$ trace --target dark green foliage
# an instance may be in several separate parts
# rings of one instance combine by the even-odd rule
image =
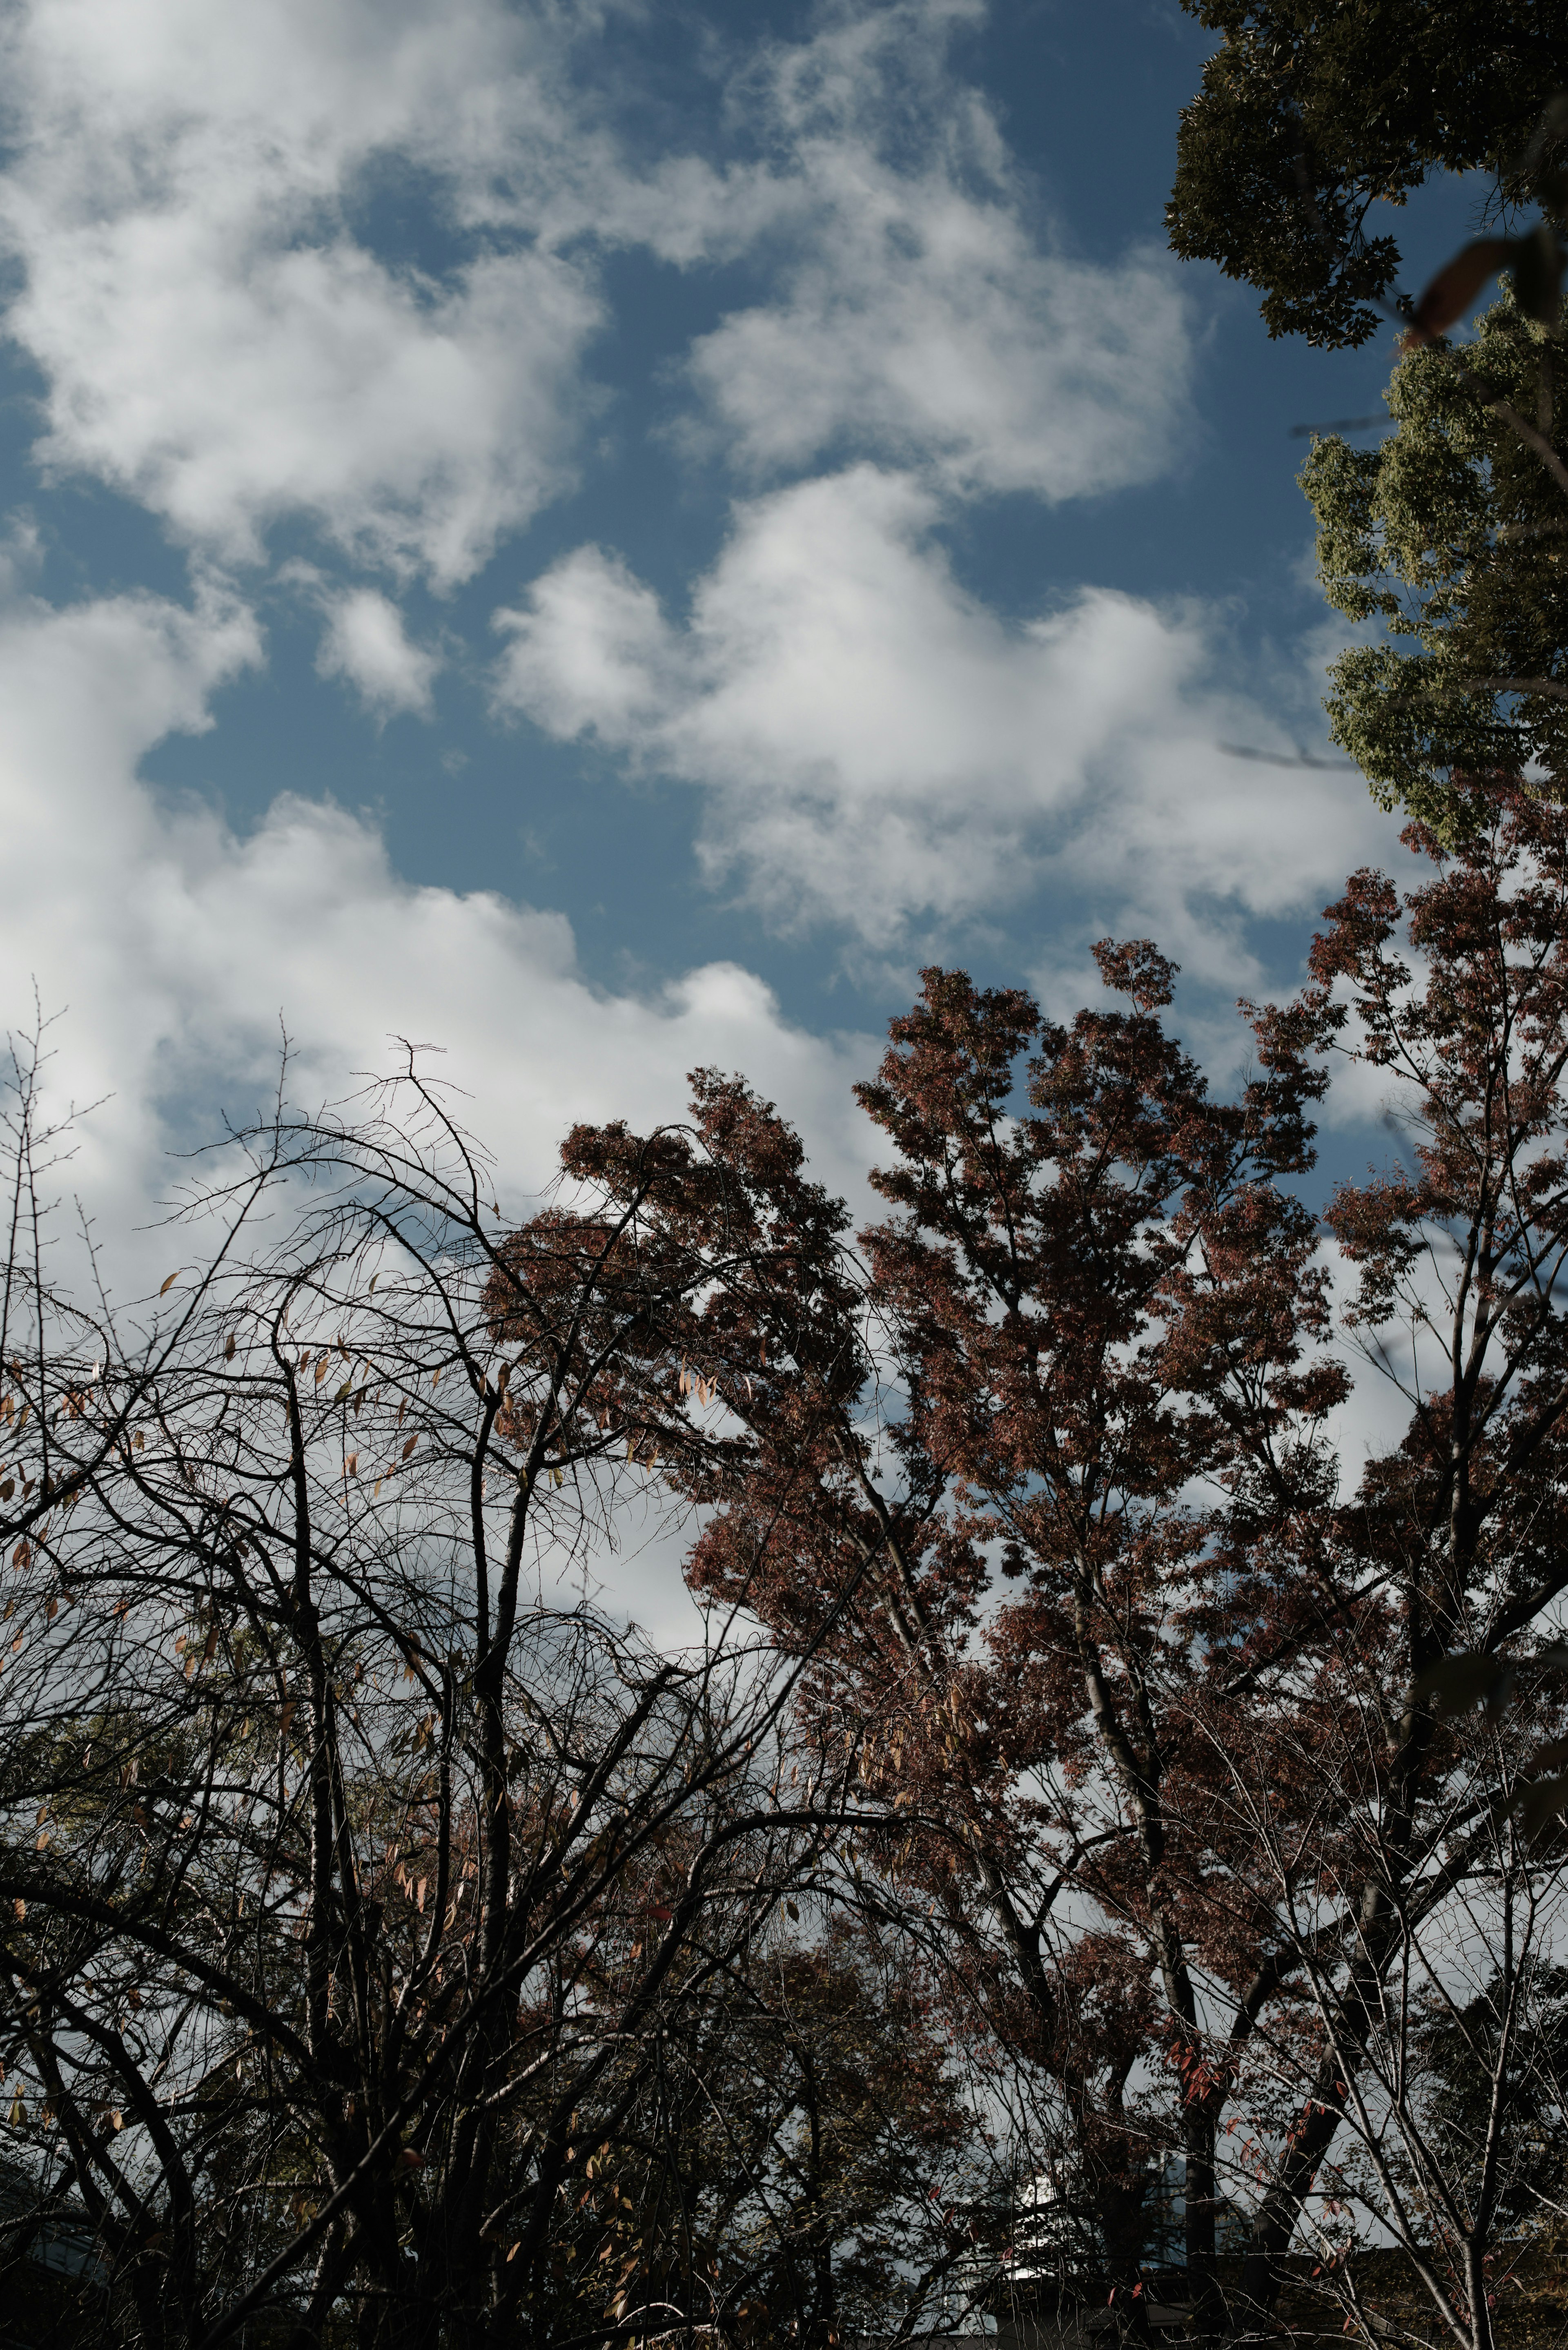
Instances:
[[[1552,784],[1568,770],[1568,503],[1533,449],[1466,387],[1438,348],[1416,351],[1397,367],[1387,398],[1397,428],[1375,449],[1356,450],[1336,436],[1315,442],[1301,479],[1317,520],[1319,572],[1328,601],[1353,622],[1380,622],[1395,640],[1352,645],[1330,667],[1333,736],[1361,765],[1383,806],[1401,806],[1448,833],[1461,798],[1459,778],[1535,772]],[[1552,430],[1553,375],[1563,375],[1563,343],[1523,318],[1507,296],[1481,319],[1474,364],[1522,414]]]
[[[1182,4],[1222,40],[1205,68],[1200,93],[1181,114],[1175,186],[1167,214],[1171,247],[1184,258],[1206,258],[1260,290],[1270,335],[1300,333],[1318,346],[1361,345],[1380,325],[1376,302],[1394,287],[1401,255],[1393,235],[1368,232],[1367,213],[1379,198],[1398,203],[1434,170],[1490,172],[1509,203],[1539,200],[1537,174],[1511,177],[1552,95],[1568,82],[1568,6],[1559,0],[1204,0]]]

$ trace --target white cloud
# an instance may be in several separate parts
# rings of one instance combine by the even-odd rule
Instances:
[[[354,686],[369,712],[382,718],[403,712],[428,714],[431,708],[431,686],[441,664],[439,657],[410,640],[400,609],[379,591],[360,588],[328,600],[329,619],[317,656],[317,668],[322,676],[342,676]]]
[[[0,875],[0,1040],[29,1026],[35,984],[45,1013],[60,1014],[47,1036],[47,1109],[98,1103],[78,1125],[76,1157],[48,1180],[89,1213],[113,1293],[143,1296],[177,1262],[158,1207],[190,1170],[168,1159],[169,1148],[220,1139],[223,1121],[263,1112],[276,1088],[281,1022],[295,1039],[292,1098],[306,1106],[349,1091],[355,1073],[393,1066],[398,1035],[445,1048],[425,1073],[463,1090],[456,1110],[495,1155],[503,1208],[524,1214],[555,1170],[556,1145],[571,1121],[619,1116],[648,1126],[685,1114],[687,1071],[708,1062],[745,1073],[802,1126],[818,1172],[864,1203],[868,1131],[849,1093],[853,1077],[875,1065],[873,1039],[811,1036],[785,1024],[768,988],[732,962],[693,969],[650,998],[607,994],[584,980],[564,916],[510,904],[493,894],[410,886],[393,875],[378,832],[341,808],[281,795],[255,833],[243,840],[199,805],[164,806],[135,778],[136,763],[168,731],[202,729],[211,691],[259,656],[260,635],[244,606],[214,595],[192,610],[139,595],[56,611],[11,595],[0,601],[0,819],[7,851]],[[669,1641],[691,1638],[696,1627],[678,1568],[682,1544],[656,1513],[628,1507],[617,1520],[618,1555],[595,1554],[604,1597]]]
[[[579,360],[602,309],[585,266],[538,248],[459,252],[439,277],[378,257],[349,217],[367,166],[425,169],[433,226],[452,172],[483,174],[507,140],[558,143],[562,126],[549,90],[560,45],[535,20],[487,0],[369,7],[358,0],[263,0],[237,14],[187,0],[36,0],[15,13],[5,52],[14,147],[0,185],[0,223],[26,275],[9,323],[47,377],[45,463],[99,473],[224,559],[254,558],[265,526],[280,514],[304,514],[361,559],[423,569],[440,584],[463,577],[566,482],[580,413]]]
[[[1023,490],[1058,500],[1148,478],[1168,466],[1189,413],[1191,354],[1188,308],[1169,257],[1148,251],[1107,269],[1042,247],[996,124],[977,94],[954,83],[945,56],[951,27],[981,13],[962,1],[909,0],[833,26],[810,42],[772,51],[763,103],[798,177],[800,205],[776,291],[697,341],[691,373],[742,463],[760,473],[799,469],[821,458],[868,452],[888,463],[929,464],[946,485],[967,493]]]
[[[781,928],[841,925],[874,949],[894,949],[910,921],[962,921],[1001,912],[1043,884],[1061,889],[1069,930],[1155,927],[1198,976],[1227,983],[1255,974],[1242,933],[1246,920],[1296,912],[1387,837],[1356,776],[1256,766],[1219,754],[1220,741],[1277,742],[1278,730],[1224,672],[1224,642],[1210,615],[1093,589],[1027,626],[1011,628],[956,582],[933,534],[942,506],[917,479],[862,466],[741,505],[728,546],[694,593],[689,623],[678,629],[615,557],[582,548],[542,577],[520,607],[496,615],[510,641],[499,672],[498,696],[560,737],[586,734],[705,789],[702,852],[715,879],[731,878]]]
[[[201,806],[164,806],[136,778],[136,763],[169,730],[202,728],[211,691],[259,654],[258,632],[244,608],[214,597],[192,612],[146,596],[54,611],[30,603],[0,607],[0,814],[8,849],[0,880],[0,1001],[6,1026],[25,1023],[35,981],[46,1012],[65,1013],[56,1033],[55,1097],[112,1097],[86,1125],[73,1183],[110,1222],[119,1243],[170,1178],[163,1154],[171,1135],[213,1134],[223,1112],[244,1117],[275,1086],[280,1019],[296,1041],[296,1095],[340,1095],[351,1071],[383,1066],[396,1035],[444,1047],[441,1075],[468,1090],[470,1124],[498,1151],[503,1201],[517,1207],[549,1179],[560,1135],[573,1119],[617,1116],[650,1123],[684,1114],[686,1071],[703,1062],[744,1071],[808,1131],[826,1180],[857,1183],[863,1160],[849,1084],[875,1057],[869,1039],[812,1037],[786,1024],[768,988],[736,964],[706,964],[647,999],[596,990],[577,970],[569,922],[485,893],[410,886],[392,873],[379,833],[342,808],[280,795],[258,830],[243,839]]]
[[[606,318],[595,255],[609,244],[637,244],[686,266],[751,251],[778,273],[778,294],[724,320],[691,354],[693,388],[744,465],[794,467],[846,442],[932,465],[950,486],[1069,494],[1144,477],[1168,461],[1186,400],[1189,335],[1167,268],[1147,257],[1106,271],[1040,250],[986,109],[948,72],[946,40],[974,7],[922,0],[849,14],[802,43],[763,45],[729,89],[730,160],[635,152],[609,126],[607,99],[573,82],[572,42],[598,15],[481,0],[260,0],[238,14],[188,0],[31,0],[14,10],[2,49],[12,142],[0,182],[0,232],[24,273],[8,324],[46,377],[43,463],[104,478],[224,562],[254,561],[278,517],[305,516],[357,561],[457,583],[569,484],[597,400],[583,378],[587,346]],[[367,226],[375,186],[400,190],[423,225],[427,259],[385,256]]]
[[[873,450],[895,462],[927,461],[945,484],[966,491],[1027,491],[1054,501],[1152,478],[1169,463],[1179,426],[1187,421],[1190,361],[1184,306],[1167,266],[1148,255],[1110,270],[1036,254],[1008,214],[930,184],[896,190],[844,189],[845,239],[801,265],[781,301],[734,316],[696,346],[692,372],[746,464],[760,472],[794,470],[843,447]]]

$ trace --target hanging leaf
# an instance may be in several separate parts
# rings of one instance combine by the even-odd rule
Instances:
[[[405,1461],[409,1460],[415,1449],[418,1440],[418,1430],[406,1440],[401,1452],[401,1459]]]
[[[1565,257],[1550,225],[1542,220],[1532,231],[1515,238],[1481,238],[1466,244],[1428,283],[1417,304],[1401,348],[1410,351],[1446,331],[1464,316],[1490,278],[1506,267],[1511,273],[1516,303],[1527,317],[1546,327],[1554,324],[1558,314]]]
[[[223,1351],[223,1360],[228,1361],[233,1360],[236,1348],[236,1340],[235,1334],[232,1332],[228,1336]]]
[[[162,1282],[159,1293],[160,1297],[165,1295],[178,1279],[185,1268],[182,1267],[173,1272]]]

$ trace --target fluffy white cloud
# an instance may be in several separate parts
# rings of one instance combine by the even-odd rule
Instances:
[[[316,662],[319,674],[342,677],[354,686],[366,708],[379,718],[406,712],[428,714],[431,707],[431,685],[441,662],[438,656],[414,643],[408,636],[400,610],[379,591],[360,588],[328,599],[328,620]]]
[[[695,381],[742,463],[757,472],[799,469],[824,456],[868,452],[889,463],[927,463],[948,486],[967,492],[1026,491],[1054,499],[1116,487],[1162,471],[1187,417],[1191,349],[1187,308],[1168,255],[1140,255],[1109,269],[1043,249],[1027,224],[1023,195],[992,119],[974,93],[952,85],[945,47],[954,19],[973,19],[976,7],[906,0],[773,53],[765,88],[776,134],[798,172],[802,205],[776,290],[698,341],[691,363]]]
[[[1275,769],[1225,758],[1220,741],[1266,743],[1277,731],[1227,677],[1212,617],[1096,590],[1023,628],[1009,627],[956,582],[933,534],[942,508],[917,479],[862,466],[741,505],[722,556],[697,588],[688,625],[677,629],[621,564],[597,548],[579,549],[535,582],[522,606],[496,615],[509,640],[499,675],[499,697],[559,736],[585,735],[705,788],[703,854],[715,878],[732,878],[781,927],[840,924],[877,950],[896,947],[909,922],[981,918],[1054,881],[1063,890],[1067,929],[1155,927],[1198,975],[1227,982],[1251,975],[1243,921],[1295,911],[1387,836],[1356,776]]]
[[[137,761],[169,731],[204,729],[211,692],[260,656],[260,634],[244,606],[215,593],[190,611],[147,595],[109,598],[59,612],[19,596],[9,561],[0,565],[0,1037],[29,1027],[35,990],[47,1016],[46,1109],[96,1104],[77,1124],[75,1156],[49,1180],[94,1220],[102,1271],[119,1297],[145,1295],[185,1253],[162,1229],[159,1207],[188,1170],[169,1161],[169,1147],[218,1139],[225,1115],[244,1122],[275,1095],[281,1032],[293,1038],[292,1098],[306,1105],[351,1091],[355,1074],[395,1066],[399,1036],[441,1048],[424,1072],[459,1089],[457,1113],[494,1154],[503,1208],[522,1214],[553,1175],[558,1139],[570,1121],[620,1116],[649,1125],[684,1115],[687,1071],[707,1062],[745,1072],[803,1127],[820,1173],[864,1202],[867,1128],[852,1102],[850,1082],[874,1062],[873,1039],[810,1036],[786,1024],[768,988],[742,967],[712,962],[645,998],[596,990],[577,970],[569,922],[485,894],[410,886],[395,877],[375,829],[338,807],[283,796],[244,840],[198,805],[164,805],[136,779]],[[692,1638],[695,1620],[678,1570],[684,1542],[656,1511],[628,1507],[616,1521],[617,1552],[590,1561],[601,1596],[668,1641]],[[584,1570],[562,1558],[567,1597]]]
[[[426,171],[431,227],[441,227],[441,191],[454,169],[482,174],[507,141],[559,142],[559,108],[547,94],[559,47],[533,18],[486,0],[367,7],[360,0],[263,0],[241,12],[211,10],[193,0],[38,0],[14,12],[5,53],[14,144],[0,186],[0,224],[26,276],[9,323],[47,377],[45,463],[99,473],[225,558],[254,557],[265,525],[281,513],[305,514],[362,559],[424,568],[438,583],[462,577],[566,480],[576,428],[578,362],[602,309],[584,267],[537,247],[454,253],[440,278],[370,250],[350,216],[369,166]]]
[[[341,1095],[353,1071],[386,1066],[396,1036],[441,1046],[440,1074],[467,1093],[466,1121],[497,1151],[503,1202],[517,1209],[549,1179],[559,1138],[571,1120],[618,1115],[650,1123],[683,1114],[686,1071],[705,1062],[744,1071],[808,1130],[826,1180],[853,1183],[865,1161],[848,1086],[875,1051],[869,1039],[811,1037],[787,1024],[763,983],[728,962],[697,968],[649,998],[604,993],[580,974],[567,920],[483,893],[410,886],[393,875],[378,832],[340,808],[282,795],[256,831],[242,839],[201,806],[163,805],[135,777],[137,761],[169,730],[202,728],[212,689],[258,655],[257,629],[244,608],[215,598],[193,611],[136,596],[57,611],[13,600],[0,610],[0,812],[8,848],[0,885],[0,1001],[9,1027],[25,1024],[34,986],[57,1024],[53,1097],[107,1101],[83,1126],[73,1183],[112,1226],[118,1247],[169,1180],[163,1154],[171,1136],[213,1135],[223,1112],[244,1117],[275,1087],[280,1022],[296,1041],[296,1097]]]
[[[635,151],[573,74],[573,41],[599,14],[483,0],[260,0],[238,14],[188,0],[22,0],[0,47],[12,135],[0,184],[0,231],[23,276],[8,324],[46,377],[44,463],[104,478],[223,561],[254,560],[277,517],[305,516],[357,561],[461,581],[570,481],[596,397],[584,380],[586,353],[605,316],[596,255],[631,244],[688,266],[751,250],[776,272],[776,295],[724,320],[691,354],[696,395],[743,464],[794,467],[846,442],[932,464],[950,485],[1064,495],[1141,477],[1166,463],[1185,403],[1189,336],[1171,279],[1152,259],[1102,271],[1039,249],[986,109],[948,73],[945,44],[971,0],[913,0],[846,15],[802,43],[763,45],[730,89],[731,158]],[[421,224],[421,259],[400,234],[389,257],[374,228],[378,189]]]

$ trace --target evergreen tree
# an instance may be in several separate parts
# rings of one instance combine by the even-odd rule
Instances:
[[[1374,333],[1400,265],[1395,236],[1367,232],[1367,213],[1379,199],[1398,204],[1435,170],[1491,173],[1498,209],[1542,201],[1542,172],[1561,163],[1560,142],[1538,142],[1542,109],[1568,81],[1568,8],[1562,0],[1195,0],[1182,3],[1221,43],[1206,63],[1199,94],[1181,114],[1176,179],[1167,217],[1171,247],[1185,258],[1205,258],[1260,290],[1271,335],[1301,333],[1317,346],[1359,346]]]
[[[1301,479],[1316,517],[1319,573],[1330,603],[1355,623],[1382,622],[1391,641],[1353,644],[1332,664],[1329,708],[1334,738],[1363,767],[1377,798],[1448,831],[1465,795],[1458,787],[1465,776],[1535,775],[1553,784],[1565,773],[1568,721],[1568,502],[1538,455],[1495,410],[1480,403],[1438,346],[1408,354],[1396,369],[1387,397],[1397,428],[1374,449],[1355,449],[1335,435],[1315,442]],[[1555,380],[1562,371],[1562,338],[1522,317],[1508,293],[1480,321],[1474,366],[1562,449]]]

